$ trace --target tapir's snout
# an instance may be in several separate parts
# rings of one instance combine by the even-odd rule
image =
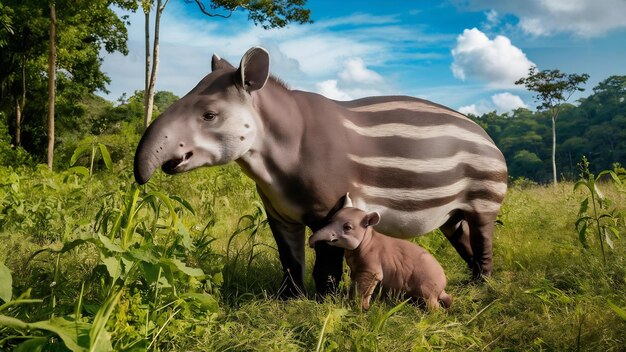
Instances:
[[[316,243],[321,241],[328,242],[332,244],[338,241],[338,237],[335,232],[331,230],[321,229],[313,234],[309,239],[309,247],[314,248]]]
[[[183,134],[178,131],[176,122],[162,116],[154,120],[145,132],[139,143],[135,154],[134,163],[134,174],[136,182],[140,184],[147,183],[157,168],[161,167],[164,172],[168,174],[174,174],[183,171],[185,165],[188,164],[194,153],[185,142],[176,137]]]

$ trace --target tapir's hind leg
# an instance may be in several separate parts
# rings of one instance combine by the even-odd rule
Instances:
[[[443,225],[440,228],[440,229],[459,254],[463,260],[467,263],[469,268],[471,269],[473,265],[473,253],[470,241],[470,232],[468,224],[462,212],[458,211]]]
[[[497,213],[483,213],[481,214],[473,214],[472,216],[468,216],[468,222],[470,234],[470,243],[474,256],[472,270],[474,279],[478,279],[484,276],[490,276],[492,271],[493,245],[493,237],[495,222],[497,217]]]

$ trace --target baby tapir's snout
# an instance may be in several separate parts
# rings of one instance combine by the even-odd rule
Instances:
[[[313,248],[317,242],[325,242],[333,246],[350,250],[354,250],[360,245],[364,238],[369,227],[373,226],[379,223],[380,219],[379,213],[375,212],[368,213],[360,209],[352,207],[352,203],[348,195],[346,195],[346,200],[342,209],[335,214],[327,225],[313,234],[309,239],[309,246]]]

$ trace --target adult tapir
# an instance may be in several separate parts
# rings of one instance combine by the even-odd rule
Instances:
[[[458,112],[425,100],[403,96],[372,97],[343,102],[328,99],[318,94],[290,89],[269,74],[269,54],[264,48],[255,47],[246,52],[237,68],[214,54],[211,65],[212,72],[202,79],[197,86],[158,117],[145,132],[136,150],[134,169],[136,181],[140,184],[146,183],[158,166],[168,174],[184,172],[198,167],[224,164],[234,160],[256,183],[258,192],[263,202],[285,274],[281,294],[287,296],[302,292],[305,260],[305,225],[316,231],[324,225],[333,209],[341,206],[344,194],[349,191],[357,208],[380,212],[382,220],[375,228],[380,232],[398,237],[416,236],[440,228],[471,269],[475,278],[492,272],[492,239],[495,220],[507,188],[507,168],[502,154],[482,128]],[[313,274],[318,292],[324,294],[335,288],[342,275],[343,251],[321,242],[316,245],[316,258]]]

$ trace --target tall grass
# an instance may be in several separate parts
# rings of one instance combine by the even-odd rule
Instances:
[[[147,189],[132,188],[132,174],[123,163],[114,163],[111,172],[94,167],[90,182],[91,201],[84,210],[86,176],[75,172],[50,173],[44,169],[0,169],[0,259],[12,273],[12,301],[25,300],[0,307],[0,314],[29,324],[61,318],[83,329],[81,334],[96,342],[107,333],[115,350],[219,351],[400,351],[533,350],[623,351],[626,344],[626,248],[623,225],[611,251],[606,251],[606,266],[598,253],[581,246],[575,225],[583,194],[572,192],[573,183],[562,183],[557,188],[518,183],[508,192],[494,237],[494,275],[483,284],[468,284],[468,269],[442,234],[436,232],[416,239],[440,261],[449,279],[448,290],[455,300],[450,310],[431,313],[393,297],[387,300],[375,299],[370,310],[364,313],[347,293],[346,284],[338,294],[318,302],[313,295],[312,268],[315,253],[307,248],[307,297],[283,302],[275,297],[282,274],[277,252],[253,186],[234,166],[200,170],[171,178],[158,172]],[[29,337],[51,339],[60,350],[69,346],[53,331],[3,326],[0,330],[0,350],[11,350]],[[619,212],[625,212],[625,193],[601,183],[602,190]],[[97,238],[86,244],[76,244],[86,232]],[[0,298],[6,302],[7,293],[0,288]]]

